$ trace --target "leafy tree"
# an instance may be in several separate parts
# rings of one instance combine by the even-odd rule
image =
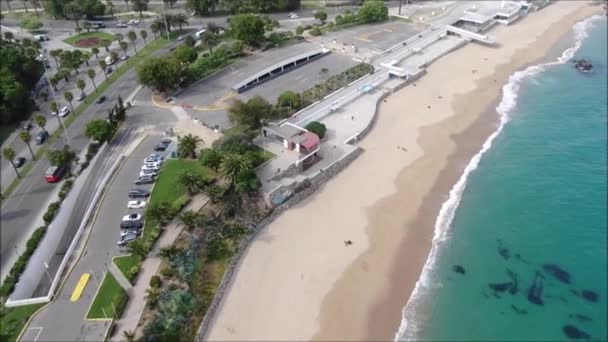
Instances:
[[[148,250],[143,239],[136,239],[128,244],[127,246],[127,250],[132,254],[141,259],[145,258],[148,254]]]
[[[195,172],[191,171],[183,171],[178,174],[176,179],[177,183],[184,187],[191,196],[197,193],[202,189],[204,185],[204,181],[203,177],[199,174]]]
[[[76,1],[74,1],[69,3],[63,7],[63,14],[67,19],[74,20],[77,30],[79,27],[79,21],[83,18],[84,14],[83,10]]]
[[[179,13],[179,14],[172,16],[170,21],[170,25],[179,27],[179,31],[182,32],[182,29],[183,25],[187,25],[188,23],[188,17],[183,13]]]
[[[323,25],[327,19],[327,13],[325,11],[321,10],[320,10],[315,13],[315,19],[319,20]]]
[[[88,69],[87,71],[87,75],[88,77],[91,81],[94,86],[95,91],[97,90],[95,80],[94,80],[96,75],[95,71],[92,69]]]
[[[132,2],[132,7],[133,11],[139,12],[140,17],[144,18],[142,13],[143,11],[147,11],[148,7],[148,4],[149,0],[131,0]]]
[[[106,74],[107,63],[103,60],[99,60],[98,63],[100,67],[101,68],[104,75],[104,77],[107,81],[107,72]]]
[[[256,175],[253,169],[248,169],[239,174],[236,180],[235,186],[237,191],[240,193],[249,193],[257,191],[260,188],[261,184]]]
[[[301,26],[296,27],[295,33],[298,35],[302,35],[304,31],[304,27],[300,25]]]
[[[178,1],[176,0],[164,0],[162,1],[166,4],[168,3],[171,9],[172,7],[173,9],[174,4]]]
[[[59,109],[57,102],[53,101],[52,100],[49,104],[49,109],[52,111],[50,112],[58,113]]]
[[[136,46],[137,35],[136,34],[134,31],[129,31],[127,34],[128,39],[130,40],[132,44],[136,54],[137,56],[138,52]]]
[[[14,37],[13,33],[9,31],[5,31],[3,34],[4,38],[5,39],[11,43],[14,38]]]
[[[102,119],[95,119],[88,122],[85,127],[85,136],[91,139],[101,142],[109,141],[113,134],[114,130],[113,126],[109,121]]]
[[[127,56],[128,45],[129,44],[123,41],[122,41],[118,43],[120,44],[119,45],[121,49],[123,52],[124,56]]]
[[[210,31],[207,31],[203,33],[202,39],[202,43],[209,48],[209,49],[212,54],[213,50],[213,46],[217,45],[217,44],[219,40],[218,35]]]
[[[176,214],[173,208],[169,202],[165,201],[160,201],[162,202],[153,203],[149,206],[146,211],[146,215],[150,218],[157,221],[162,225],[167,224]]]
[[[26,15],[21,18],[20,23],[20,27],[32,31],[32,30],[36,30],[42,27],[44,25],[43,24],[40,19],[35,16],[30,15]]]
[[[196,151],[199,144],[204,143],[200,137],[192,135],[193,134],[189,134],[179,138],[178,145],[177,149],[180,157],[184,157],[189,158],[187,157],[196,158]]]
[[[91,52],[97,57],[95,58],[99,58],[98,53],[99,53],[99,49],[95,47],[93,47],[92,49],[91,47]]]
[[[199,222],[199,217],[198,213],[196,213],[190,210],[183,212],[180,216],[180,220],[186,227],[188,231],[191,231],[198,226]]]
[[[69,104],[72,112],[74,111],[73,108],[73,103],[72,105],[73,98],[74,98],[72,93],[68,91],[67,91],[65,92],[64,93],[64,98]]]
[[[197,15],[202,16],[207,16],[214,12],[219,2],[218,0],[187,0],[186,6],[190,10],[194,11]]]
[[[258,96],[255,96],[246,102],[236,99],[229,109],[229,117],[234,123],[254,129],[260,128],[262,119],[270,118],[272,114],[272,106],[264,99]]]
[[[193,35],[189,35],[184,38],[184,44],[191,47],[194,47],[196,43],[196,40],[191,36]]]
[[[5,159],[9,161],[12,165],[18,178],[22,178],[21,177],[16,166],[14,162],[16,155],[15,151],[11,148],[9,147],[2,149],[2,154]]]
[[[226,189],[220,185],[215,184],[211,184],[213,185],[210,185],[205,188],[205,192],[211,201],[212,203],[216,203],[220,200],[221,200],[225,193]]]
[[[154,21],[150,26],[150,30],[151,30],[155,38],[157,37],[157,33],[161,30],[162,26],[161,24],[160,24],[156,21]]]
[[[106,52],[107,52],[111,51],[109,49],[110,44],[111,46],[111,42],[112,41],[103,39],[102,41],[101,39],[101,45],[105,48]]]
[[[325,125],[317,121],[313,121],[308,124],[307,124],[305,128],[309,131],[313,132],[314,133],[321,139],[325,136],[326,130],[327,130]]]
[[[76,153],[70,150],[68,145],[66,145],[61,149],[55,149],[47,151],[47,157],[51,165],[56,166],[65,166],[70,170],[71,163],[77,158]]]
[[[183,63],[188,64],[194,61],[198,57],[197,52],[190,46],[185,44],[180,46],[174,50],[173,55],[179,62]]]
[[[288,107],[296,109],[299,109],[301,105],[301,98],[300,94],[292,91],[284,91],[278,98],[278,105],[282,107]]]
[[[110,16],[111,14],[111,18],[114,18],[114,7],[115,7],[112,1],[110,0],[106,0],[106,4],[109,10]]]
[[[181,80],[182,71],[179,62],[173,58],[149,58],[138,65],[137,72],[138,78],[141,84],[152,88],[157,91],[162,92],[176,87]]]
[[[122,42],[124,39],[124,35],[121,33],[116,33],[115,36],[118,41],[118,42]]]
[[[209,259],[215,261],[223,259],[228,257],[234,253],[234,252],[230,239],[214,239],[209,243],[208,248],[207,255]]]
[[[144,44],[147,44],[147,38],[148,34],[146,30],[142,30],[139,32],[141,37],[144,41]]]
[[[177,247],[174,245],[170,245],[165,247],[160,248],[157,254],[158,257],[166,261],[173,261],[177,255],[181,252],[181,249]],[[196,217],[196,214],[192,212],[189,212],[195,215]],[[180,219],[182,218],[181,216]]]
[[[229,181],[232,187],[236,182],[239,176],[251,170],[251,165],[249,160],[242,155],[231,153],[223,158],[221,165],[221,172],[224,177]]]
[[[255,45],[264,40],[264,21],[258,15],[250,14],[241,14],[230,17],[230,29],[233,36],[247,44],[251,45]]]
[[[43,131],[48,133],[45,128],[47,121],[44,115],[39,114],[37,115],[36,115],[34,119],[36,123]]]
[[[314,26],[309,32],[312,36],[318,36],[322,35],[322,32],[318,26]]]
[[[153,288],[147,288],[146,293],[147,305],[152,308],[156,307],[161,296],[161,290],[158,288]],[[133,0],[136,1],[138,0]]]
[[[36,160],[35,156],[31,147],[31,136],[29,132],[25,130],[22,130],[19,135],[20,139],[27,145],[30,152],[33,160]]]
[[[215,149],[203,149],[199,155],[199,159],[202,165],[210,168],[214,170],[214,171],[218,171],[221,164],[222,158],[222,153]]]
[[[362,22],[367,23],[380,22],[388,20],[388,9],[385,4],[381,1],[366,1],[362,6],[358,12],[357,16]]]
[[[81,90],[82,93],[84,93],[84,89],[86,86],[86,84],[84,80],[79,78],[80,79],[77,79],[76,83],[77,87]]]
[[[88,32],[86,33],[90,33],[90,28],[91,30],[92,24],[89,22],[85,22],[83,25],[84,29]]]

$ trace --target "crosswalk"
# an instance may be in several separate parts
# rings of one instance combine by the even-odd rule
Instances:
[[[148,100],[132,100],[131,103],[132,106],[150,107],[154,107],[155,106],[153,102]]]

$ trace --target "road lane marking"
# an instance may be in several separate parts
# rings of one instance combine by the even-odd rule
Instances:
[[[33,338],[33,342],[39,341],[38,340],[38,339],[43,329],[43,327],[33,327],[26,329],[29,330],[38,330],[37,335],[36,333],[34,340]]]
[[[71,296],[71,300],[72,302],[76,302],[81,296],[90,278],[90,274],[88,273],[84,273],[79,280]]]

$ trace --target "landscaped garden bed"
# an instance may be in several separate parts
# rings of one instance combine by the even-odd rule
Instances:
[[[69,37],[63,41],[78,48],[84,48],[103,47],[102,40],[113,41],[117,39],[114,35],[104,32],[89,32],[87,33],[83,33]]]

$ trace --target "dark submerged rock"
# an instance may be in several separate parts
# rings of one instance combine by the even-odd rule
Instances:
[[[561,328],[566,336],[571,339],[589,339],[590,335],[583,331],[572,325],[566,325]]]
[[[559,281],[566,284],[570,284],[570,276],[569,272],[568,272],[557,265],[553,264],[544,264],[543,266],[543,270],[547,273],[551,275]]]
[[[541,274],[537,271],[532,285],[531,286],[528,291],[528,295],[527,297],[530,302],[540,306],[542,306],[544,303],[542,299],[543,283],[543,278]]]
[[[582,323],[588,322],[592,321],[591,317],[585,315],[579,314],[570,314],[569,317],[577,320]]]
[[[511,256],[511,254],[508,248],[504,247],[502,240],[499,239],[498,242],[498,249],[497,247],[498,254],[506,260],[509,260]]]
[[[462,274],[464,275],[465,273],[466,272],[464,267],[460,265],[454,265],[453,267],[453,271],[457,273]]]
[[[588,301],[591,302],[595,303],[597,302],[599,297],[597,293],[593,291],[589,290],[583,290],[582,293],[582,297]]]
[[[489,287],[495,292],[499,292],[501,293],[506,291],[510,289],[512,285],[512,283],[511,282],[508,282],[504,283],[493,283],[489,284]]]
[[[575,64],[575,68],[579,71],[585,73],[591,72],[593,69],[593,65],[588,61],[584,59],[579,59],[581,60],[574,60]]]
[[[516,306],[512,304],[511,307],[517,314],[524,315],[528,313],[527,310],[519,308]]]

